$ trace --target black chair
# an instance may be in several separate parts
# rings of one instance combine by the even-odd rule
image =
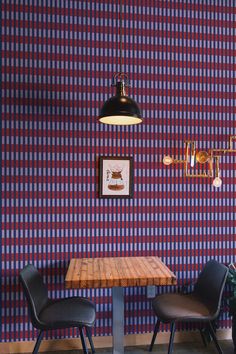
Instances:
[[[168,350],[168,354],[172,353],[175,331],[177,322],[198,322],[205,326],[209,332],[219,353],[222,354],[222,350],[217,340],[212,323],[219,315],[222,296],[223,291],[228,272],[228,268],[214,260],[207,262],[199,276],[192,292],[188,294],[175,293],[158,295],[153,301],[153,309],[158,319],[155,325],[154,332],[150,346],[148,351],[152,351],[153,346],[158,332],[159,330],[160,322],[170,323],[171,327],[171,332]]]
[[[63,329],[71,327],[78,327],[82,344],[84,354],[88,354],[88,351],[83,331],[84,327],[93,353],[95,352],[91,334],[91,328],[94,324],[95,320],[95,306],[92,302],[85,298],[79,297],[71,297],[60,299],[49,299],[47,289],[43,282],[43,280],[37,269],[32,265],[27,265],[20,273],[20,281],[23,285],[24,293],[26,297],[31,317],[32,325],[36,328],[40,330],[33,352],[33,354],[37,354],[39,349],[40,344],[43,337],[44,331],[56,329]]]

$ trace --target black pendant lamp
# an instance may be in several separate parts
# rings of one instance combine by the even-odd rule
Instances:
[[[134,100],[127,96],[125,91],[125,87],[129,86],[127,73],[122,73],[122,20],[121,16],[122,10],[122,0],[120,3],[120,68],[121,72],[114,75],[113,80],[112,86],[116,86],[116,95],[107,100],[102,107],[100,112],[99,119],[101,123],[113,125],[133,125],[138,124],[142,122],[142,117],[140,109],[138,105]]]

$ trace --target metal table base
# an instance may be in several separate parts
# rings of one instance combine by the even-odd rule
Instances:
[[[113,354],[124,354],[124,295],[123,288],[121,287],[113,287],[112,290],[112,318],[113,340]]]

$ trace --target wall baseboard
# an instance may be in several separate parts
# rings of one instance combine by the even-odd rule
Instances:
[[[70,339],[43,340],[40,346],[40,352],[66,350],[81,349],[81,344],[80,339],[76,338],[72,338]],[[28,353],[32,353],[35,341],[20,341],[17,342],[0,343],[0,353],[3,354]],[[129,335],[125,336],[125,346],[149,345],[151,341],[152,333],[142,334]],[[177,332],[175,338],[175,343],[200,341],[201,339],[198,330],[193,332]],[[93,337],[95,348],[101,348],[112,347],[112,336],[106,337]],[[231,329],[224,330],[217,330],[217,338],[220,340],[231,340],[232,336]],[[169,339],[169,332],[162,332],[158,334],[158,343],[163,344],[168,343]]]

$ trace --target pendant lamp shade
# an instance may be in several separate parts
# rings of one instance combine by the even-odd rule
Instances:
[[[125,83],[122,79],[122,81],[117,81],[116,85],[116,95],[107,100],[104,104],[102,108],[100,113],[99,120],[102,123],[114,125],[133,125],[138,124],[142,122],[142,117],[140,109],[137,103],[132,99],[126,95],[125,90]]]

